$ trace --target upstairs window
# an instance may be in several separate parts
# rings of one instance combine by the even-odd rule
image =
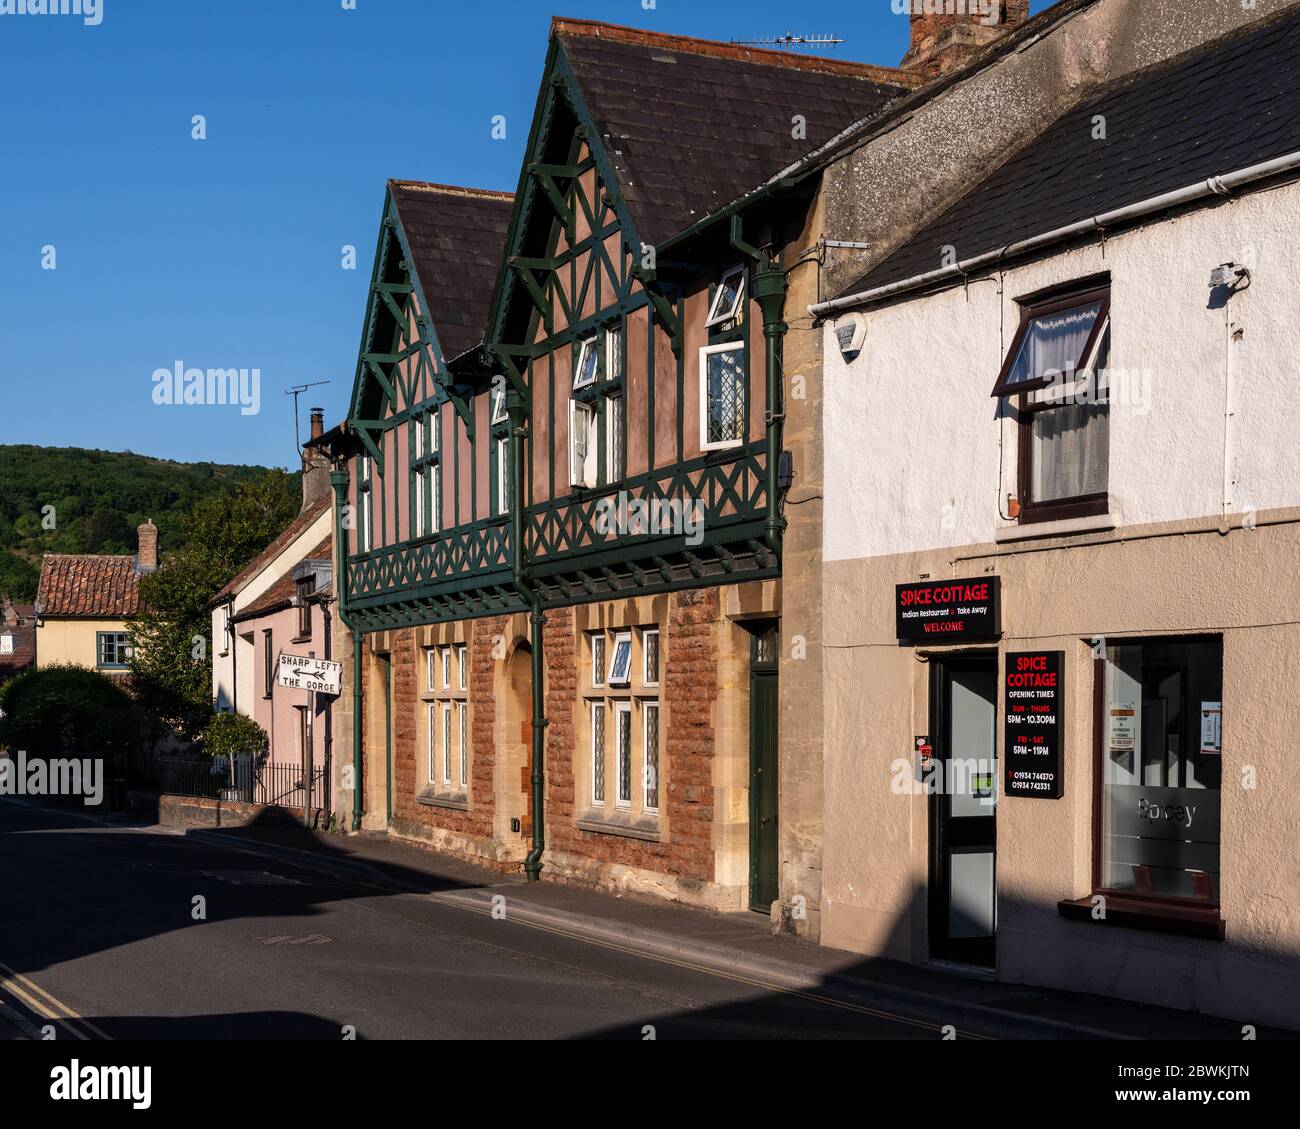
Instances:
[[[373,548],[372,463],[370,455],[361,454],[358,461],[357,504],[357,538],[358,552],[367,553]]]
[[[724,276],[715,293],[709,309],[706,326],[711,328],[718,325],[736,320],[740,314],[745,293],[745,272],[742,266],[729,272]]]
[[[597,451],[598,438],[597,421],[597,407],[592,404],[570,400],[570,480],[572,486],[582,488],[598,486],[597,473],[598,462]]]
[[[745,398],[745,346],[743,341],[705,347],[700,350],[701,429],[701,448],[707,451],[743,444],[746,409]]]
[[[491,394],[491,440],[489,474],[490,501],[491,511],[494,516],[502,516],[510,513],[511,482],[509,417],[506,402],[506,390],[503,378],[496,378]]]
[[[1019,420],[1019,493],[1022,524],[1106,514],[1108,510],[1110,300],[1108,289],[1099,289],[1027,306],[993,395],[1010,400]]]
[[[97,637],[97,669],[121,670],[128,667],[133,653],[129,634],[118,632],[98,632]],[[8,639],[12,642],[12,636],[4,636]]]
[[[631,661],[632,637],[630,633],[622,633],[615,635],[613,642],[613,652],[609,667],[608,684],[614,687],[625,686],[629,684],[631,679]]]
[[[309,640],[312,636],[312,608],[309,599],[313,594],[315,586],[313,577],[305,577],[297,582],[297,601],[298,623],[297,640]]]
[[[411,489],[412,507],[412,538],[416,539],[431,536],[439,531],[441,523],[440,414],[437,407],[413,418],[410,425],[412,437]]]
[[[578,345],[573,384],[574,391],[595,385],[600,374],[601,360],[598,335],[594,333],[580,340]]]
[[[506,389],[503,378],[498,378],[494,380],[491,396],[491,412],[490,423],[494,426],[508,424]]]

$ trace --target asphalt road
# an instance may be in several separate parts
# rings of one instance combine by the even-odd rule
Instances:
[[[54,1025],[57,1039],[342,1039],[350,1027],[360,1039],[793,1038],[938,1039],[936,1028],[909,1018],[774,990],[709,971],[482,915],[420,895],[384,893],[316,870],[178,833],[107,826],[72,815],[0,798],[0,1040]]]

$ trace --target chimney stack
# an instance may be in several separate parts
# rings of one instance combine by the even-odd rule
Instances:
[[[329,497],[332,491],[330,479],[331,466],[328,452],[310,444],[324,435],[324,409],[313,407],[310,411],[310,442],[302,449],[302,512],[306,510],[321,499]]]
[[[158,528],[148,519],[138,527],[138,541],[137,568],[143,572],[154,572],[158,567]]]
[[[894,12],[911,14],[911,46],[901,63],[901,68],[935,78],[958,69],[989,44],[1029,18],[1029,0],[895,0]]]

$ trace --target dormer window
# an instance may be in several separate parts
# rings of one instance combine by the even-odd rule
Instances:
[[[582,339],[579,345],[573,385],[575,391],[595,384],[599,375],[600,361],[599,339],[596,333]]]
[[[709,312],[706,324],[710,328],[736,319],[739,315],[745,292],[745,272],[743,266],[729,272],[724,276],[715,293]]]

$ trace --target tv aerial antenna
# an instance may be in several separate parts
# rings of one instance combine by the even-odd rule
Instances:
[[[331,383],[328,379],[294,386],[286,390],[284,394],[293,396],[293,407],[295,427],[295,441],[297,449],[301,452],[299,412],[298,404],[299,396],[309,389]]]
[[[791,50],[795,48],[814,50],[832,50],[836,47],[845,43],[845,39],[832,35],[797,35],[788,33],[782,36],[746,40],[734,39],[730,42],[734,45],[773,49]]]

